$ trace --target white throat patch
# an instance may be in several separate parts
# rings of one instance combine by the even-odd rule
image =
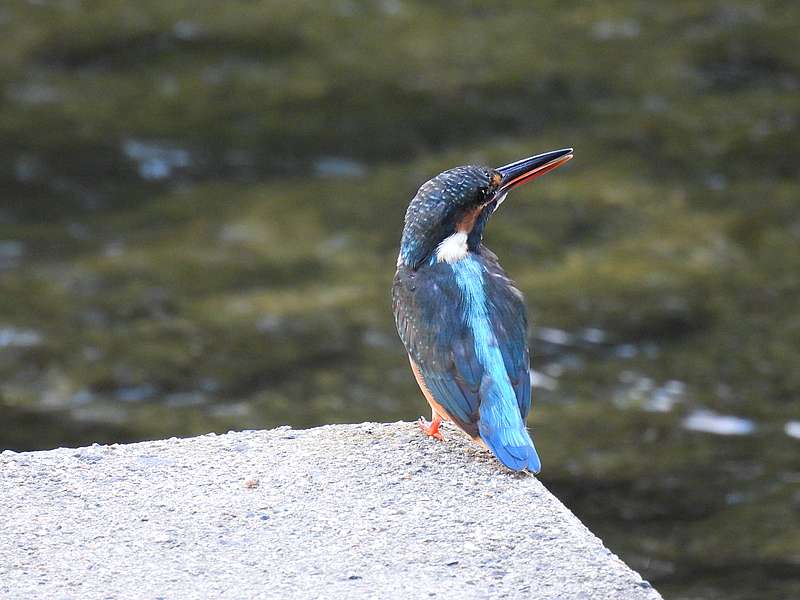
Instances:
[[[458,231],[452,234],[440,243],[437,247],[436,254],[437,262],[445,262],[452,264],[464,258],[468,252],[468,244],[467,246],[468,233],[463,231]]]

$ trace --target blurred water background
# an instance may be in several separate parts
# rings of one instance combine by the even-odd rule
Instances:
[[[394,330],[389,294],[404,209],[420,183],[447,167],[472,162],[497,165],[541,151],[574,145],[577,157],[570,165],[514,193],[489,226],[487,240],[527,296],[532,323],[534,410],[530,421],[544,462],[543,481],[619,554],[670,598],[800,598],[800,90],[800,4],[791,1],[641,2],[349,0],[309,1],[3,0],[0,17],[0,448],[25,450],[272,426],[411,419],[427,411]]]

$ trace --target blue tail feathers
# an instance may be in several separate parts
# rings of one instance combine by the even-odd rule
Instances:
[[[518,471],[527,470],[538,474],[541,469],[541,462],[533,443],[527,431],[523,429],[524,434],[527,438],[528,443],[521,445],[510,445],[502,440],[503,434],[488,427],[481,422],[479,427],[480,436],[498,460],[511,470]]]
[[[541,469],[541,463],[532,439],[526,428],[517,406],[512,400],[514,394],[509,395],[504,385],[497,385],[486,377],[481,388],[483,398],[478,426],[480,436],[495,456],[508,468],[516,471],[527,470],[537,474]]]

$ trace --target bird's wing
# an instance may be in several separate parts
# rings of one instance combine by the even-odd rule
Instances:
[[[428,366],[415,365],[419,375],[435,400],[446,412],[446,416],[450,418],[466,432],[473,437],[478,437],[478,428],[480,397],[480,383],[483,376],[483,371],[474,356],[458,355],[454,352],[444,370],[435,369]]]
[[[474,437],[478,434],[477,426],[480,382],[484,372],[476,357],[471,333],[459,313],[460,293],[446,265],[435,265],[416,272],[402,266],[398,271],[392,289],[393,305],[398,331],[419,376],[435,400],[462,429]]]
[[[393,288],[393,304],[400,337],[425,384],[435,399],[455,422],[470,435],[477,436],[482,383],[486,384],[486,373],[476,354],[474,338],[461,313],[462,300],[461,293],[453,279],[449,266],[443,264],[415,272],[401,268],[396,276]],[[530,406],[530,386],[524,305],[518,292],[507,289],[506,278],[502,290],[489,290],[489,299],[492,304],[491,327],[501,349],[505,368],[515,392],[521,415],[525,418]],[[505,277],[502,268],[488,269],[492,277],[495,271]]]

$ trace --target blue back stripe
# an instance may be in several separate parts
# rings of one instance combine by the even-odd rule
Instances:
[[[480,409],[481,419],[486,421],[498,435],[503,446],[518,447],[530,446],[531,442],[521,417],[515,393],[510,381],[497,340],[492,330],[487,297],[484,288],[484,269],[481,263],[469,254],[463,259],[451,265],[459,288],[462,294],[463,305],[460,309],[473,335],[476,356],[489,380],[489,386],[481,386],[481,404]]]

